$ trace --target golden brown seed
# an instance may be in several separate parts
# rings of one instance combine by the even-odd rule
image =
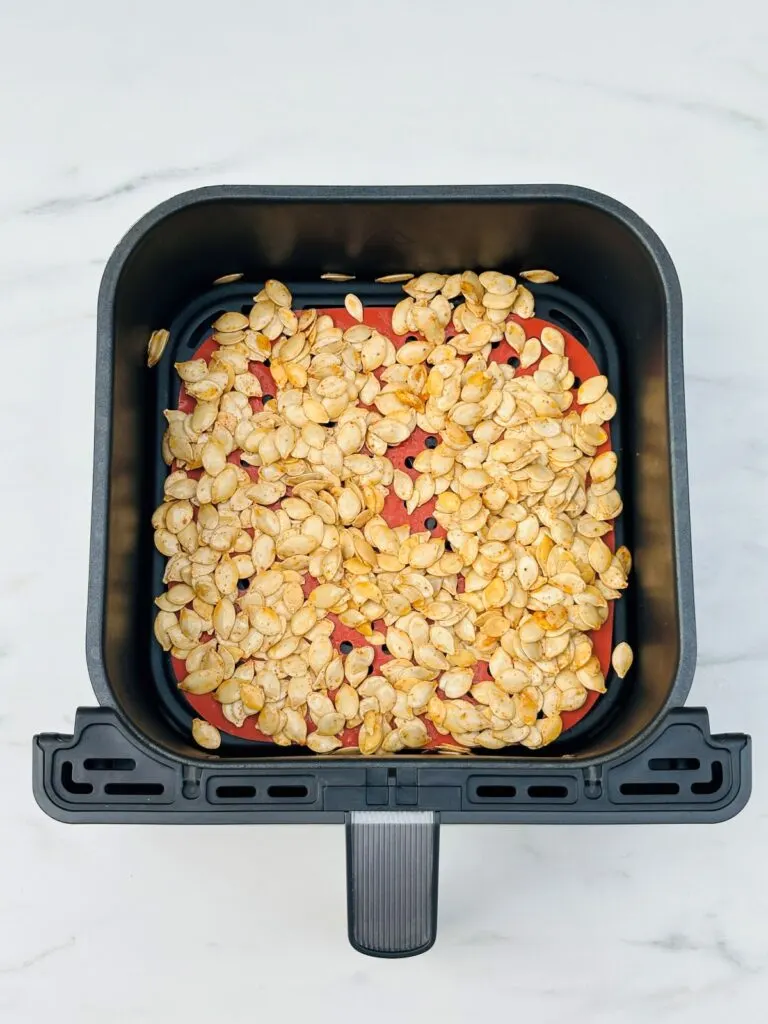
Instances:
[[[240,331],[248,327],[248,318],[241,313],[233,312],[226,312],[217,318],[212,325],[215,331],[221,334],[231,333]]]
[[[518,288],[516,297],[512,308],[514,313],[524,319],[532,317],[534,312],[534,301],[532,293],[522,285]]]
[[[559,280],[558,275],[546,269],[533,269],[535,270],[522,271],[520,276],[533,283],[538,284],[550,283]]]
[[[195,742],[200,746],[206,749],[214,750],[219,748],[221,744],[221,735],[219,731],[216,727],[204,720],[199,718],[194,718],[192,722],[192,735]]]
[[[308,734],[306,742],[309,749],[316,753],[330,753],[342,746],[341,740],[334,736],[323,735],[315,731]]]
[[[614,669],[619,678],[624,678],[627,674],[633,662],[634,657],[632,649],[629,644],[625,642],[621,642],[614,648],[611,661]]]
[[[607,378],[603,375],[597,375],[584,381],[577,390],[577,400],[580,404],[585,405],[593,403],[599,400],[606,392],[608,383]]]
[[[190,673],[179,683],[180,689],[196,694],[203,694],[211,692],[217,688],[222,681],[223,672],[212,669],[200,669]]]
[[[147,353],[147,366],[152,367],[156,365],[162,356],[170,336],[168,331],[164,329],[160,329],[152,332],[148,342]]]
[[[597,456],[593,461],[590,467],[590,476],[593,482],[601,482],[609,479],[615,474],[618,463],[618,459],[614,451],[606,451]]]
[[[399,336],[405,335],[409,329],[408,317],[414,304],[413,298],[409,297],[402,300],[394,307],[392,315],[392,327],[393,333]]]
[[[264,290],[267,296],[277,307],[290,308],[292,299],[289,289],[281,282],[275,279],[271,279],[266,281]]]

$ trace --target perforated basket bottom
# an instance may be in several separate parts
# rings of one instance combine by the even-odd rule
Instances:
[[[271,743],[271,738],[260,732],[257,726],[258,715],[250,716],[239,729],[226,719],[212,694],[194,695],[185,692],[184,696],[196,713],[224,732],[242,739]],[[527,337],[538,337],[545,326],[555,326],[565,337],[565,352],[577,381],[596,375],[600,370],[587,349],[561,327],[539,318],[522,319],[512,316],[523,328]],[[409,515],[402,501],[391,491],[381,516],[393,527],[409,522],[412,532],[428,530],[435,536],[445,536],[446,531],[439,524],[429,527],[424,524],[433,515],[434,498]],[[388,449],[387,456],[396,467],[416,479],[419,474],[406,463],[424,449],[428,435],[417,427],[411,436],[400,445]],[[609,673],[615,605],[610,601],[608,618],[601,629],[590,634],[604,677]],[[365,308],[364,322],[390,338],[397,348],[409,338],[393,335],[391,328],[392,307]],[[366,645],[368,640],[355,630],[345,626],[334,615],[330,615],[334,628],[331,639],[336,649],[342,644],[356,646]],[[250,400],[256,412],[264,408],[264,401],[277,392],[268,366],[252,361],[249,369],[260,379],[264,398]],[[563,732],[575,726],[593,707],[601,695],[589,690],[585,703],[579,710],[562,713]],[[452,744],[451,737],[439,733],[428,719],[422,716],[430,737],[425,749]],[[345,329],[356,323],[344,308],[328,307],[317,311],[332,315],[336,325]],[[492,351],[491,359],[499,362],[516,361],[516,354],[503,339]],[[380,647],[374,647],[375,654],[371,674],[380,673],[380,667],[392,658]],[[209,358],[217,346],[210,336],[199,347],[192,358]],[[358,728],[344,730],[339,736],[343,747],[356,747]],[[487,663],[481,661],[476,664],[475,681],[491,679]],[[178,408],[189,413],[195,404],[181,387]],[[171,657],[174,675],[179,682],[186,674],[185,662]],[[612,551],[615,547],[614,530],[602,538]],[[308,594],[318,583],[307,574],[304,589]],[[538,364],[524,369],[516,368],[516,376],[531,375]],[[604,424],[609,437],[597,452],[609,450],[611,446],[609,424]],[[255,481],[258,476],[258,468],[244,465]],[[239,450],[228,458],[239,465]],[[374,627],[386,632],[384,623],[375,623]],[[574,410],[580,411],[574,388]],[[307,716],[309,731],[315,727]],[[200,475],[198,470],[189,475]]]

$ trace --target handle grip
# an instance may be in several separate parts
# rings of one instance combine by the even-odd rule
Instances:
[[[381,957],[406,957],[424,952],[432,946],[436,938],[438,881],[439,822],[435,812],[403,811],[365,811],[349,813],[346,821],[347,861],[348,924],[349,939],[354,948],[363,954]]]

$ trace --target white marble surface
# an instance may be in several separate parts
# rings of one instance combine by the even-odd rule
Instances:
[[[666,0],[523,3],[393,0],[366,13],[363,3],[164,2],[0,1],[0,307],[5,322],[0,577],[0,788],[0,1021],[129,1024],[222,1019],[409,1020],[439,1004],[445,1021],[482,1014],[578,1024],[712,1024],[765,1012],[768,983],[767,817],[765,604],[768,450],[765,439],[768,195],[768,12],[761,0]],[[432,953],[407,962],[373,961],[353,953],[345,938],[343,830],[339,827],[200,828],[70,827],[46,819],[32,802],[29,741],[36,730],[69,730],[76,705],[92,702],[83,651],[89,521],[95,310],[100,271],[117,239],[143,212],[175,192],[208,183],[490,183],[511,181],[577,182],[612,194],[640,212],[659,232],[675,259],[684,289],[692,512],[700,656],[691,703],[708,705],[714,729],[755,733],[755,793],[743,815],[719,827],[443,828],[440,935]],[[237,893],[237,878],[263,879]]]

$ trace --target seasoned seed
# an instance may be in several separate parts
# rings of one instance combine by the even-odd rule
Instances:
[[[603,375],[596,375],[583,382],[578,389],[577,394],[577,400],[579,404],[586,405],[591,404],[599,400],[606,392],[608,383],[607,378]]]
[[[170,336],[168,331],[164,329],[160,329],[152,332],[148,342],[147,353],[147,367],[153,367],[158,363],[162,356]]]
[[[533,283],[538,284],[550,283],[559,280],[558,275],[549,270],[543,269],[533,269],[535,270],[522,271],[520,276]]]
[[[292,297],[288,288],[281,282],[274,279],[270,279],[265,282],[264,290],[267,296],[277,307],[290,308]]]
[[[179,685],[181,689],[198,695],[212,692],[219,686],[223,678],[223,673],[212,669],[199,669],[186,675]]]
[[[192,734],[193,738],[198,745],[206,749],[214,750],[219,748],[221,744],[221,735],[219,731],[216,727],[204,720],[199,718],[194,718],[192,722]]]
[[[342,746],[341,740],[334,736],[323,735],[315,731],[308,734],[306,742],[309,749],[316,753],[322,754],[325,753],[330,753]]]
[[[248,327],[249,323],[248,318],[241,313],[233,312],[227,312],[218,317],[213,323],[213,327],[215,331],[221,334],[233,333],[243,330]]]

